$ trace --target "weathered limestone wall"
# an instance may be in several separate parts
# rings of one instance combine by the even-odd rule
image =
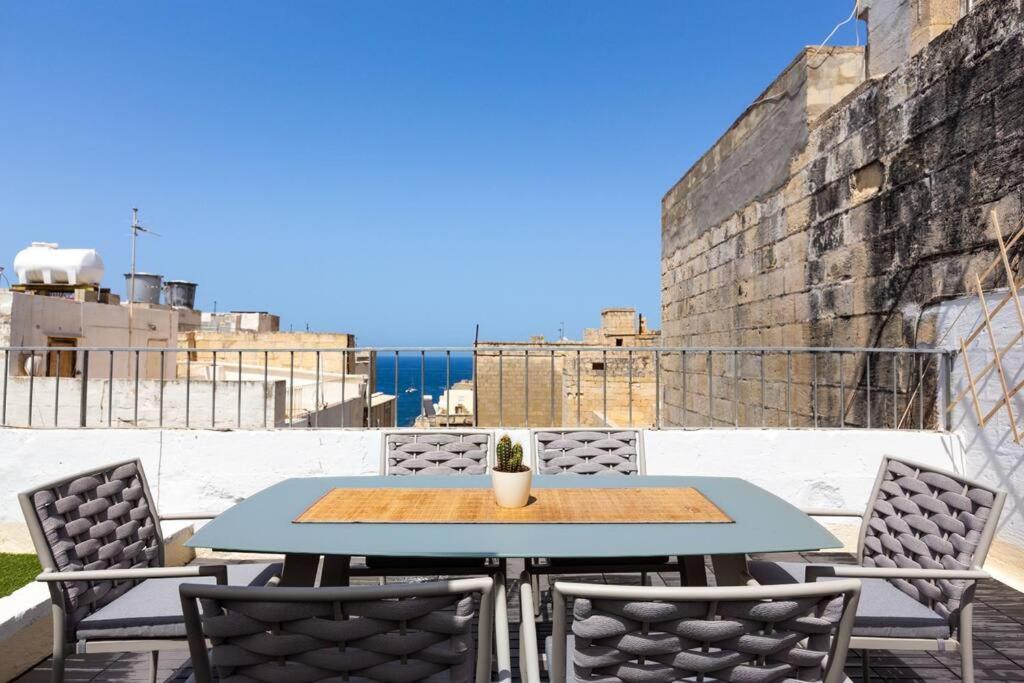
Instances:
[[[948,29],[966,13],[966,0],[861,0],[858,17],[868,22],[868,73],[872,76],[882,76],[895,69],[926,46],[936,37]]]
[[[804,52],[768,91],[768,96],[788,82],[793,96],[752,108],[663,199],[662,332],[666,346],[912,346],[935,341],[930,325],[919,326],[923,306],[966,292],[995,253],[986,214],[997,208],[1007,232],[1021,223],[1024,188],[1024,11],[1019,0],[980,3],[969,15],[884,78],[842,85],[850,94],[828,111],[812,106],[812,92],[828,83],[827,69],[837,76],[852,68],[853,54]],[[664,425],[707,423],[706,378],[692,377],[684,407],[678,361],[667,361]],[[838,367],[819,367],[823,387],[818,410],[835,416],[838,412]],[[808,363],[794,368],[796,425],[809,423]],[[741,373],[741,411],[755,403],[756,364],[744,364]],[[713,369],[715,402],[733,395],[730,370],[723,361]],[[866,359],[862,356],[844,366],[846,387],[863,387]],[[770,398],[785,379],[784,360],[777,360],[766,369]],[[889,387],[893,378],[890,366],[875,359],[871,383]],[[872,404],[876,426],[892,413],[892,400],[881,396]],[[756,128],[770,125],[772,111],[777,109],[775,146],[757,137]],[[904,402],[914,372],[898,368],[899,400]],[[863,402],[848,406],[847,422],[865,422]],[[715,417],[733,414],[713,406]]]
[[[498,350],[488,350],[486,344],[481,346],[476,359],[478,426],[551,426],[562,416],[564,395],[562,381],[564,362],[563,353],[555,352],[553,362],[551,352],[537,349],[538,344],[524,343],[511,345],[502,342],[504,347],[512,346],[516,348],[503,351],[499,358]],[[529,351],[528,378],[525,351]],[[527,420],[526,405],[529,413]]]

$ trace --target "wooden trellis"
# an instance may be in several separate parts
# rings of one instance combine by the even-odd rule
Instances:
[[[998,214],[993,210],[990,215],[990,220],[995,232],[1000,254],[984,272],[975,277],[975,288],[985,318],[966,338],[960,337],[960,347],[968,386],[953,398],[946,410],[951,413],[957,404],[969,394],[980,426],[984,427],[1001,409],[1005,410],[1015,443],[1021,444],[1021,436],[1012,405],[1012,398],[1024,389],[1024,380],[1010,388],[1003,364],[1004,357],[1024,338],[1024,312],[1018,294],[1018,283],[1011,267],[1008,251],[1024,236],[1024,227],[1020,228],[1008,242],[1004,241]],[[999,346],[991,319],[1011,300],[1015,308],[1020,329],[1004,347]],[[1008,292],[993,309],[989,310],[981,282],[1000,266],[1004,269],[1008,285]],[[972,369],[966,349],[983,334],[987,336],[994,356],[977,374]],[[1002,397],[986,410],[982,406],[977,387],[995,369],[1001,388]]]

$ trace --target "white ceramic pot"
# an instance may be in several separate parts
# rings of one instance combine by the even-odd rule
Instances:
[[[498,505],[504,508],[519,508],[524,506],[528,503],[530,496],[532,473],[531,469],[527,468],[523,471],[514,473],[493,471],[491,477],[495,498]]]

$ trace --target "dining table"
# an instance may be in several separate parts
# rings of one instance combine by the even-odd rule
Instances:
[[[302,516],[328,494],[344,496],[346,492],[372,488],[376,499],[409,488],[450,490],[455,498],[461,489],[490,489],[490,476],[357,476],[290,478],[245,498],[197,530],[185,545],[217,551],[284,555],[281,586],[344,585],[348,580],[348,567],[352,556],[434,557],[441,566],[446,558],[595,558],[679,556],[683,583],[705,586],[704,556],[712,558],[715,580],[720,586],[746,583],[746,557],[752,553],[816,551],[843,547],[840,541],[822,525],[785,500],[742,478],[726,477],[645,475],[641,476],[533,476],[533,500],[546,500],[552,489],[589,489],[590,499],[600,503],[602,492],[623,488],[642,498],[644,489],[695,489],[727,517],[713,522],[655,518],[614,522],[532,520],[511,522],[501,519],[447,519],[443,522],[403,521],[299,521]]]

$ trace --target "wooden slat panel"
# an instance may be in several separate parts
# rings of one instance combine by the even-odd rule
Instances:
[[[491,489],[371,488],[335,488],[317,501],[294,521],[301,523],[625,523],[649,524],[662,523],[731,523],[731,519],[697,489],[687,488],[545,488],[533,490],[530,504],[523,508],[509,509],[497,507]]]

